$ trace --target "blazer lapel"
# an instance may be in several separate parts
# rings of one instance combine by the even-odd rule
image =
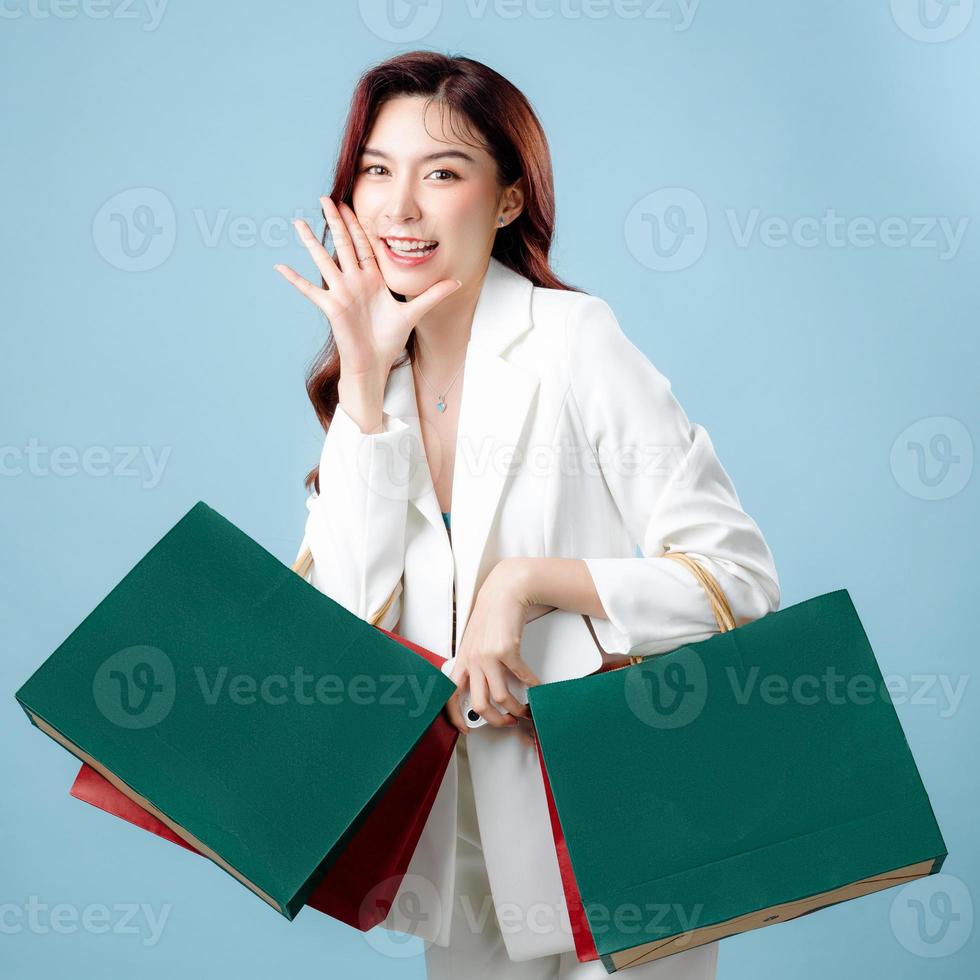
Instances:
[[[475,310],[462,376],[463,388],[456,443],[451,511],[452,551],[455,563],[457,620],[456,643],[460,642],[475,597],[482,559],[506,482],[524,453],[520,438],[540,380],[535,374],[508,362],[504,356],[510,345],[531,328],[532,282],[492,256]],[[413,461],[409,499],[432,526],[445,536],[445,527],[424,451],[411,365],[407,363],[390,372],[383,405],[386,413],[403,419],[412,428],[419,457]]]
[[[389,372],[383,400],[383,411],[389,415],[403,420],[409,427],[413,435],[412,444],[413,455],[409,469],[409,500],[426,518],[433,526],[445,528],[427,464],[418,413],[411,363],[407,362]]]

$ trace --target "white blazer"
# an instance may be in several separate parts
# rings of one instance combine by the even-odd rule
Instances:
[[[383,397],[385,431],[366,435],[339,405],[322,445],[318,492],[307,499],[308,516],[300,552],[308,545],[313,555],[312,584],[364,620],[378,612],[395,588],[397,597],[380,624],[447,658],[455,654],[451,646],[453,584],[457,603],[457,646],[483,580],[499,560],[511,556],[584,558],[609,619],[591,619],[600,643],[609,652],[659,653],[711,636],[718,628],[703,589],[683,563],[658,560],[667,547],[693,555],[718,579],[738,623],[754,620],[779,607],[780,593],[773,557],[756,523],[745,512],[703,426],[690,422],[666,379],[624,334],[607,302],[593,295],[539,287],[491,257],[474,315],[464,368],[452,494],[450,544],[426,460],[410,363],[391,370]],[[495,908],[515,902],[530,920],[522,927],[510,906],[504,936],[512,960],[574,949],[536,753],[513,732],[484,725],[466,737],[479,827]],[[454,755],[385,926],[447,947],[452,916],[457,815],[457,767]],[[632,970],[631,977],[712,978],[717,952],[715,942]],[[542,927],[549,908],[555,928]]]

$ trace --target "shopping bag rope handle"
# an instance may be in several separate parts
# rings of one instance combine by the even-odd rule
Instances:
[[[704,589],[720,632],[726,632],[735,628],[737,624],[723,591],[716,578],[706,569],[686,553],[669,551],[660,557],[673,559],[679,561],[689,569]],[[601,673],[619,669],[640,663],[649,658],[649,655],[637,655],[631,654],[621,663],[607,663],[594,673]],[[589,623],[594,639],[598,643],[594,631]]]
[[[694,574],[705,590],[720,632],[726,632],[735,628],[737,624],[723,591],[716,578],[703,566],[686,553],[668,551],[661,557],[674,559],[682,562]]]

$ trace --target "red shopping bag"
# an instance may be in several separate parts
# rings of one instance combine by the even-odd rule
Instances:
[[[581,962],[596,960],[599,956],[583,905],[572,867],[567,846],[559,819],[544,760],[540,743],[532,726],[532,734],[536,748],[549,811],[550,819],[570,924],[572,930],[577,959]]]
[[[336,861],[332,864],[306,904],[364,932],[384,921],[417,845],[460,734],[441,711],[394,777],[386,792],[366,817]],[[90,766],[83,764],[69,792],[72,796],[194,852],[200,853],[151,813],[141,807]],[[375,627],[440,668],[444,658],[386,629]]]

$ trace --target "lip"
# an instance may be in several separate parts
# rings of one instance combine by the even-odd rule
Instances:
[[[430,252],[424,255],[408,257],[393,252],[385,238],[381,239],[383,245],[385,254],[394,264],[406,267],[412,267],[420,265],[428,261],[438,252],[439,244]],[[397,239],[404,241],[416,241],[420,239]]]

